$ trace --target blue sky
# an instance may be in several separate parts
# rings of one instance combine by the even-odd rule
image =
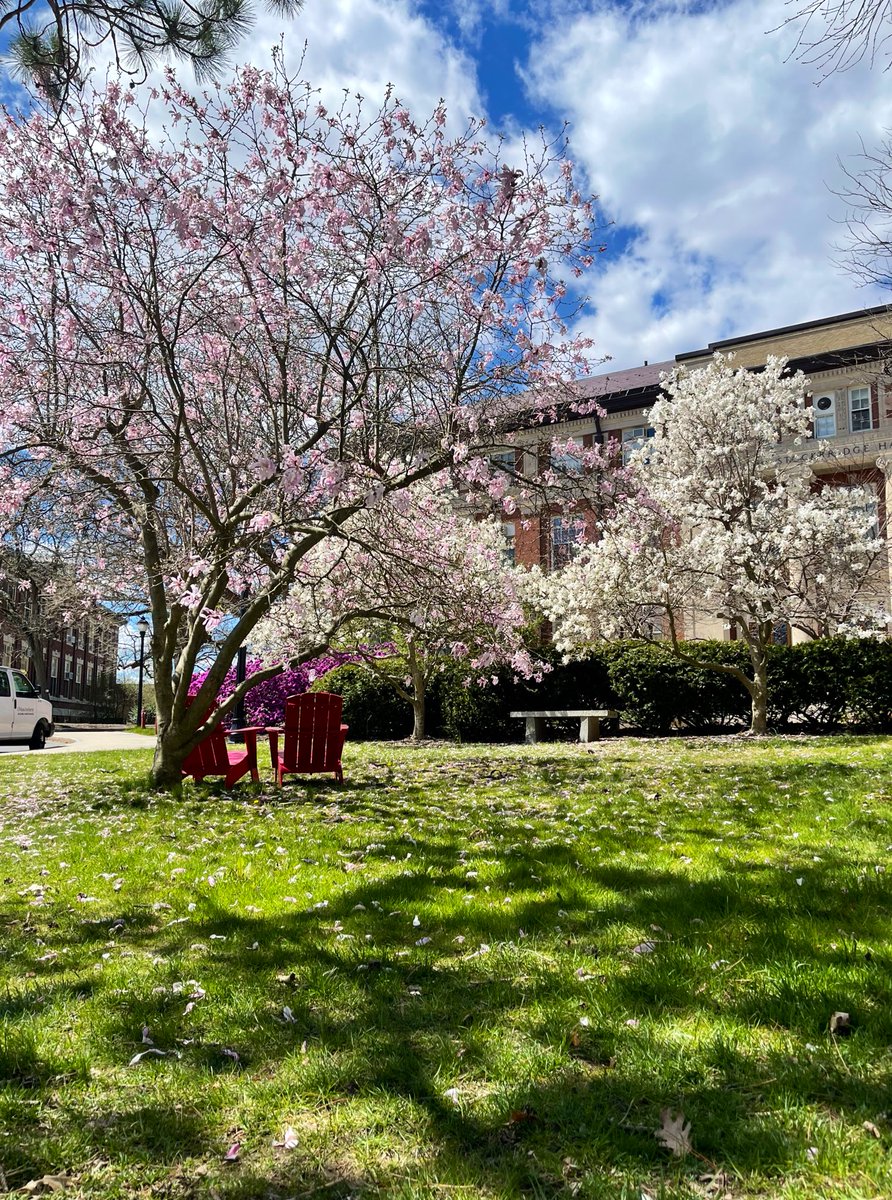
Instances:
[[[613,368],[657,361],[721,338],[883,303],[885,293],[862,286],[835,261],[844,234],[843,165],[854,166],[860,138],[872,148],[892,122],[892,81],[881,71],[861,66],[816,85],[814,69],[792,60],[793,32],[775,29],[785,20],[785,0],[490,0],[305,0],[304,10],[283,29],[283,18],[263,11],[238,57],[262,65],[282,33],[293,62],[307,41],[304,75],[333,96],[345,87],[375,99],[391,81],[404,101],[422,115],[443,95],[457,124],[470,113],[487,116],[491,129],[515,135],[543,124],[553,131],[568,122],[574,158],[611,222],[607,249],[587,285],[591,300],[583,324]]]

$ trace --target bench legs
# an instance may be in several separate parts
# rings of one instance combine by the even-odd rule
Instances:
[[[525,742],[528,744],[535,744],[541,739],[544,732],[544,718],[529,716],[525,718]]]
[[[600,740],[600,722],[598,717],[591,716],[581,717],[580,724],[579,742],[585,743]]]

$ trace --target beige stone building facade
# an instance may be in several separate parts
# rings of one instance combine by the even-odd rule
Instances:
[[[758,370],[770,355],[785,356],[792,370],[801,370],[808,379],[809,391],[802,401],[812,409],[812,436],[806,444],[777,446],[781,463],[791,470],[811,470],[823,483],[836,486],[867,485],[875,495],[877,530],[886,529],[886,513],[892,511],[892,311],[884,306],[710,343],[702,349],[680,353],[672,360],[599,375],[579,384],[583,396],[596,398],[603,414],[571,417],[519,435],[518,466],[533,474],[546,451],[544,439],[573,440],[584,447],[599,443],[610,446],[618,462],[625,458],[649,436],[649,411],[661,392],[660,376],[682,365],[692,370],[707,364],[715,353],[733,354],[735,364]],[[594,535],[594,518],[584,510],[572,515],[557,511],[522,514],[504,526],[510,553],[517,563],[558,569],[580,542]],[[689,628],[688,636],[733,637],[725,627]],[[884,587],[889,566],[884,566]]]

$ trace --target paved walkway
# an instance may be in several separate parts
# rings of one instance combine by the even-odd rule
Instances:
[[[54,737],[47,744],[46,751],[32,752],[22,743],[0,743],[0,756],[12,754],[83,752],[106,750],[150,749],[154,747],[155,737],[130,732],[123,728],[88,729],[76,726],[58,728]]]

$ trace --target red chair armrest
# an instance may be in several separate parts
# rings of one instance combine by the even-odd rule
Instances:
[[[278,758],[278,749],[279,735],[284,732],[283,727],[268,727],[265,731],[268,737],[272,764],[274,772],[276,769]]]
[[[263,730],[256,727],[247,727],[229,731],[232,734],[242,734],[249,760],[253,765],[253,769],[256,774],[257,764],[257,734]]]
[[[266,727],[243,727],[229,730],[229,734],[247,734],[249,733],[258,734],[266,732]]]

